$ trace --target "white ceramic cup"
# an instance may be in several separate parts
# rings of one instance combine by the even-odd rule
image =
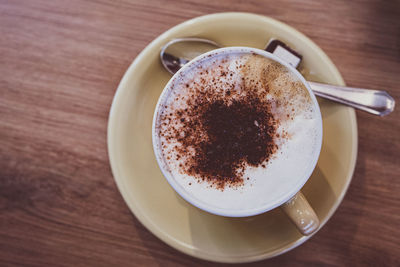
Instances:
[[[269,211],[279,206],[288,216],[303,235],[309,235],[315,232],[319,226],[319,219],[310,205],[300,190],[310,177],[317,163],[322,143],[322,119],[318,103],[306,80],[297,70],[287,63],[270,53],[260,49],[245,47],[226,47],[203,54],[193,59],[176,73],[167,84],[160,96],[155,109],[153,120],[152,131],[153,148],[159,166],[163,174],[169,183],[180,196],[193,205],[205,211],[218,215],[230,217],[244,217],[256,215]],[[283,192],[282,197],[268,203],[254,210],[232,211],[220,211],[204,203],[200,202],[187,191],[181,187],[168,170],[163,158],[162,152],[158,144],[158,136],[156,124],[157,118],[163,105],[163,100],[173,88],[173,79],[184,72],[199,61],[209,56],[239,52],[258,54],[281,64],[291,71],[304,85],[311,97],[315,109],[318,115],[319,134],[320,138],[316,140],[317,144],[318,150],[311,162],[310,167],[305,173],[301,180],[296,182],[287,192]]]

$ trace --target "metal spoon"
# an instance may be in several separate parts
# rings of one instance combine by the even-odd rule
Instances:
[[[393,111],[395,106],[395,101],[386,91],[358,88],[338,86],[314,82],[308,81],[309,84],[315,95],[353,107],[375,115],[383,116],[387,115]],[[217,43],[208,39],[196,38],[178,38],[172,40],[162,47],[160,54],[160,58],[163,65],[171,74],[175,73],[182,67],[192,59],[197,56],[208,51],[222,47]]]

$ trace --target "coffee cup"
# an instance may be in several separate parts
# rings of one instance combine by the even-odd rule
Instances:
[[[152,131],[153,148],[160,169],[167,181],[180,196],[193,205],[207,212],[221,216],[232,217],[246,217],[262,214],[280,206],[303,235],[310,235],[320,227],[318,217],[300,190],[310,177],[317,163],[322,143],[322,119],[318,103],[307,82],[297,70],[272,54],[256,48],[240,47],[229,47],[219,49],[200,55],[181,68],[168,82],[160,96],[154,112]]]

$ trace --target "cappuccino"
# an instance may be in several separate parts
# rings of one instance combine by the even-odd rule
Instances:
[[[287,194],[294,188],[300,189],[314,168],[320,150],[322,137],[321,120],[318,106],[301,79],[283,64],[259,54],[242,49],[233,51],[213,52],[190,64],[174,76],[160,98],[154,119],[153,141],[157,159],[164,174],[174,181],[180,192],[184,192],[203,206],[207,206],[223,215],[225,210],[229,211],[256,210],[270,203],[283,204],[278,202],[287,198]]]

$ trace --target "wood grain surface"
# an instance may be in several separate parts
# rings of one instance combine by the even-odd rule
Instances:
[[[155,237],[141,225],[128,209],[117,189],[110,170],[106,146],[106,130],[109,108],[119,81],[130,63],[147,44],[167,29],[190,18],[211,13],[229,11],[244,11],[267,15],[293,26],[314,40],[331,58],[343,75],[348,85],[386,89],[400,104],[400,4],[399,0],[341,1],[297,0],[267,1],[198,1],[190,0],[178,1],[98,0],[40,1],[0,0],[0,266],[212,266],[217,264],[196,259],[174,250]],[[308,242],[288,253],[272,259],[247,265],[259,266],[400,266],[400,154],[400,108],[389,116],[381,118],[357,111],[359,135],[359,151],[356,171],[349,190],[341,206],[324,228]]]

